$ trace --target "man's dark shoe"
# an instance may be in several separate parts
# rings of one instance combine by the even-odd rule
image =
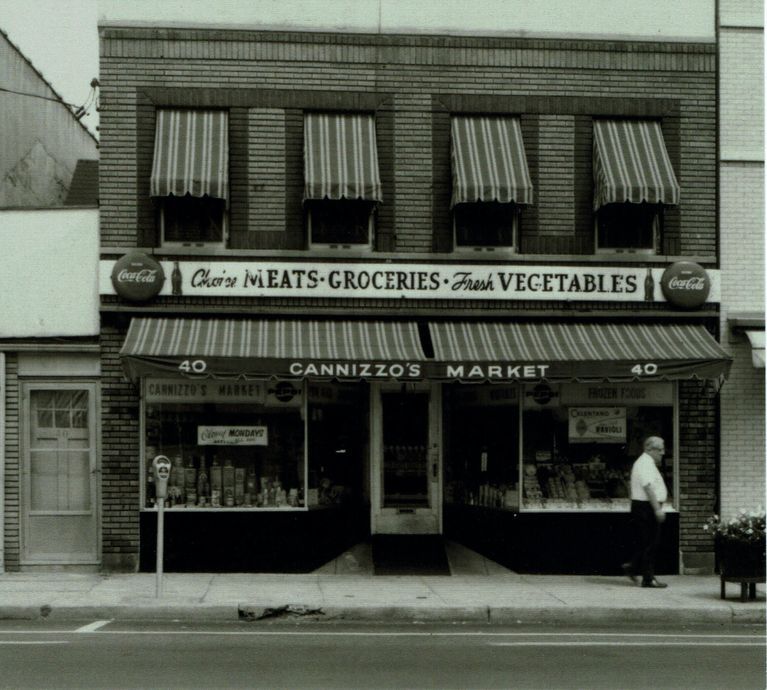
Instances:
[[[624,563],[621,567],[625,575],[635,584],[638,582],[638,577],[633,571],[631,563]]]
[[[667,588],[669,584],[658,581],[655,577],[651,580],[643,581],[641,586],[647,588]]]

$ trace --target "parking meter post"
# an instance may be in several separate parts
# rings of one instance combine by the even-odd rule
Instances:
[[[164,526],[164,508],[167,491],[168,480],[170,475],[171,463],[167,456],[159,455],[153,459],[152,464],[155,483],[156,501],[158,518],[157,525],[157,546],[156,551],[157,555],[156,568],[156,598],[162,597],[163,585]]]
[[[163,593],[163,573],[164,551],[164,508],[165,498],[157,499],[158,520],[157,524],[156,571],[156,598],[161,598]]]

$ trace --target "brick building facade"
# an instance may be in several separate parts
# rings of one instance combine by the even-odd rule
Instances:
[[[656,283],[667,268],[680,261],[694,261],[715,277],[718,269],[716,47],[711,43],[241,31],[104,25],[101,30],[101,268],[138,248],[168,268],[179,261],[183,274],[199,265],[228,271],[234,263],[266,266],[362,263],[374,269],[413,262],[446,270],[464,267],[534,271],[542,267],[578,271],[633,271],[640,281],[649,267]],[[163,294],[148,302],[129,302],[102,279],[102,562],[109,568],[134,568],[150,562],[153,514],[145,499],[145,405],[140,396],[142,381],[126,381],[120,355],[130,325],[140,319],[246,319],[411,322],[436,337],[431,322],[616,325],[629,337],[638,324],[701,329],[717,340],[720,321],[717,297],[693,310],[679,308],[659,296],[638,302],[607,296],[602,301],[559,294],[555,299],[439,296],[435,298],[307,296],[227,296],[224,292]],[[463,502],[442,496],[458,490],[449,469],[449,425],[444,422],[434,474],[439,493],[438,530],[517,568],[553,572],[614,572],[627,551],[628,514],[617,510],[518,510],[524,482],[521,457],[505,491],[516,492],[517,508],[493,512],[501,501],[499,486],[465,492]],[[309,247],[303,204],[306,183],[304,123],[307,112],[366,114],[374,117],[382,201],[377,207],[371,251]],[[158,201],[150,197],[150,183],[157,156],[157,113],[162,110],[228,112],[228,239],[218,248],[168,246],[161,236]],[[498,254],[457,251],[450,204],[456,163],[451,157],[451,120],[457,115],[473,118],[517,117],[535,200],[520,211],[515,252]],[[653,252],[596,252],[594,221],[594,122],[599,120],[657,123],[681,192],[678,203],[663,205],[663,232]],[[675,494],[663,564],[665,571],[692,570],[710,565],[712,545],[698,527],[716,504],[718,455],[718,376],[674,374],[662,415],[674,449],[668,477]],[[348,530],[348,519],[309,510],[297,515],[187,512],[176,516],[176,539],[209,531],[277,530],[293,548],[316,547],[312,558],[278,561],[283,569],[304,569],[371,532],[370,507],[381,487],[369,486]],[[535,377],[514,384],[522,436],[523,398]],[[369,457],[375,455],[376,402],[371,398]],[[545,466],[558,459],[556,433],[553,447],[534,455]],[[432,388],[432,399],[458,400],[452,390]],[[590,558],[595,533],[606,539],[603,553]],[[630,409],[629,420],[653,416],[642,407]],[[199,567],[216,567],[216,560],[200,553]],[[347,531],[334,540],[327,533],[347,524]],[[179,557],[180,568],[194,568],[193,559]],[[255,558],[245,568],[272,568]],[[623,428],[625,454],[635,450]],[[261,537],[253,537],[252,549],[263,549]],[[642,387],[629,376],[612,379]],[[186,540],[187,547],[201,549],[200,540]],[[568,545],[562,542],[563,525],[568,524]],[[362,484],[374,473],[366,464]]]

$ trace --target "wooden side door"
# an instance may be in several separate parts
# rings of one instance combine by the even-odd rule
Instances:
[[[24,383],[23,390],[25,428],[23,461],[22,562],[26,564],[92,564],[98,562],[98,497],[96,435],[96,385],[92,383],[64,383],[58,384]]]

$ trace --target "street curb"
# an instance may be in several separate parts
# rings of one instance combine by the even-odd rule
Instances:
[[[554,625],[609,624],[620,622],[666,625],[670,623],[736,625],[766,624],[764,603],[748,608],[732,605],[715,609],[655,607],[647,609],[635,608],[554,607],[542,608],[495,607],[480,606],[468,607],[354,606],[305,607],[306,613],[295,613],[278,606],[246,604],[205,604],[191,605],[145,604],[136,605],[99,604],[62,606],[41,605],[0,606],[0,620],[90,620],[94,619],[184,621],[214,621],[219,622],[246,621],[254,624],[280,621],[301,622],[343,621],[362,622],[410,622],[512,624],[541,624]]]

